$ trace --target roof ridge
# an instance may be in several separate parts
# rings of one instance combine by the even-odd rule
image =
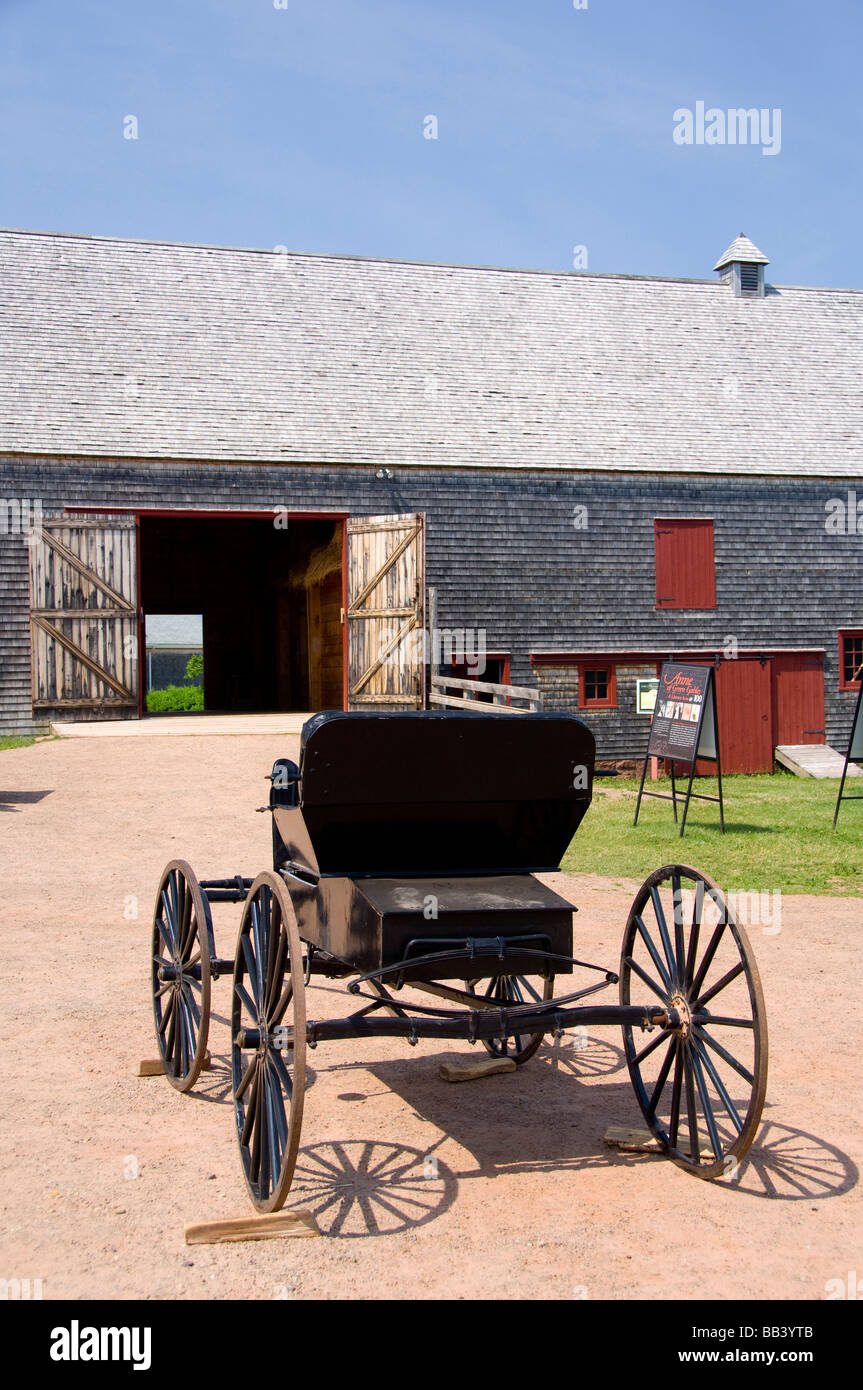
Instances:
[[[664,276],[630,272],[597,272],[537,267],[503,266],[477,263],[443,262],[397,257],[370,256],[358,253],[322,252],[295,250],[278,251],[274,248],[229,246],[212,243],[178,242],[155,238],[134,238],[102,234],[59,232],[0,226],[0,235],[41,237],[59,240],[65,239],[134,246],[157,246],[180,250],[207,250],[267,256],[276,254],[311,259],[424,267],[441,270],[464,270],[506,274],[541,275],[585,279],[613,279],[715,286],[719,283],[706,277]]]

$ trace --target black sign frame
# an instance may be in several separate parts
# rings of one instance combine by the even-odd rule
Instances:
[[[855,673],[854,679],[862,678],[860,685],[849,737],[844,767],[833,817],[832,828],[836,827],[841,801],[854,800],[863,800],[863,794],[859,793],[844,794],[844,788],[850,762],[860,762],[863,758],[863,688],[863,662]]]
[[[692,799],[718,802],[721,833],[725,833],[723,792],[717,709],[715,663],[709,666],[703,663],[679,661],[669,658],[661,666],[659,691],[651,722],[651,728],[642,770],[633,826],[637,826],[642,799],[646,796],[672,801],[675,825],[678,825],[678,799],[684,804],[680,822],[679,837],[683,837],[690,803]],[[681,668],[696,668],[706,673],[701,704],[691,756],[674,756],[667,751],[668,745],[664,739],[661,751],[655,751],[652,747],[657,741],[654,728],[660,703],[666,671],[668,667]],[[662,757],[670,763],[672,794],[646,790],[644,786],[650,757]],[[718,796],[696,793],[692,789],[698,758],[717,763]],[[689,763],[689,776],[685,794],[679,798],[675,778],[675,762]]]

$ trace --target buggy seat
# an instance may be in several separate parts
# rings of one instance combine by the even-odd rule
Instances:
[[[397,712],[323,712],[307,721],[302,732],[299,769],[283,760],[276,764],[272,800],[277,868],[293,865],[316,876],[375,877],[440,874],[471,875],[538,872],[555,869],[591,802],[595,748],[593,735],[577,717],[564,713],[511,714],[449,710]]]

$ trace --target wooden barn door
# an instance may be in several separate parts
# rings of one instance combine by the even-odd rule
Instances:
[[[424,515],[416,514],[350,518],[347,522],[347,565],[346,569],[348,641],[347,704],[349,710],[394,705],[417,708],[425,703],[424,616]]]
[[[138,713],[138,640],[136,534],[134,518],[114,516],[95,519],[46,519],[30,550],[32,696],[34,708],[50,708],[84,716]]]
[[[820,655],[804,653],[773,654],[773,714],[775,743],[781,745],[824,744],[826,739],[823,660]]]
[[[722,661],[717,672],[717,706],[722,772],[755,773],[773,772],[774,748],[771,701],[771,669],[769,660],[742,658]]]

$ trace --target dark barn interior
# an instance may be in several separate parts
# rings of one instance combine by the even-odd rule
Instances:
[[[330,519],[292,520],[282,530],[270,518],[197,516],[140,517],[141,604],[144,614],[203,614],[205,710],[214,711],[303,711],[342,707],[343,657],[341,612],[342,596],[342,525]]]

